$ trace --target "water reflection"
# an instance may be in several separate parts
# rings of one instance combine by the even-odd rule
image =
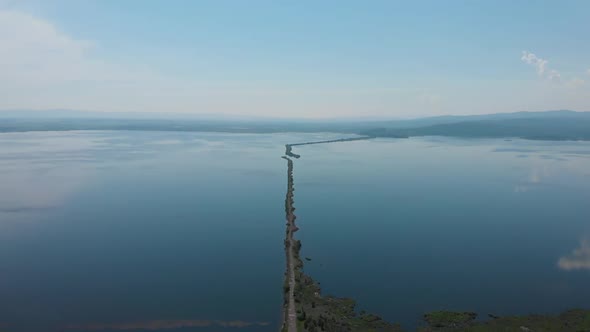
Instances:
[[[544,166],[533,166],[530,171],[525,181],[516,185],[514,188],[514,193],[524,193],[534,189],[544,183],[544,179],[550,176],[550,172],[548,168]]]
[[[286,142],[322,139],[315,134],[246,135],[177,133],[96,132],[92,133],[31,133],[0,136],[0,326],[0,330],[13,332],[62,331],[71,323],[80,328],[103,327],[113,330],[136,327],[139,331],[185,324],[180,330],[276,331],[282,295],[284,256],[275,249],[281,244],[284,190],[284,161],[277,158]],[[444,307],[495,313],[547,312],[573,306],[585,306],[590,296],[586,278],[562,270],[589,271],[589,241],[559,260],[555,253],[568,254],[577,244],[570,241],[587,229],[590,166],[589,143],[561,143],[550,146],[542,142],[463,141],[438,139],[439,146],[424,150],[432,144],[428,139],[382,140],[306,147],[306,157],[298,161],[300,187],[301,212],[311,230],[305,234],[306,250],[315,260],[331,264],[329,270],[316,263],[305,266],[313,276],[326,281],[334,293],[357,297],[362,305],[389,314],[387,318],[411,325],[419,313]],[[270,326],[252,325],[237,329],[218,322],[235,322],[271,322]],[[489,153],[495,147],[512,146],[536,151]],[[547,294],[548,285],[563,285],[572,291]],[[567,156],[568,161],[552,160],[539,154]],[[44,221],[35,223],[5,222],[22,219]],[[515,187],[526,194],[506,195]]]
[[[87,131],[85,132],[53,132],[7,133],[0,135],[0,216],[1,222],[31,220],[35,217],[64,205],[70,197],[90,186],[93,180],[102,174],[120,166],[121,162],[136,162],[181,149],[219,150],[223,142],[187,134],[159,132],[149,134],[141,133]],[[139,170],[151,167],[146,163],[134,165]]]
[[[2,186],[0,190],[0,221],[30,220],[30,216],[44,213],[63,204],[67,197],[81,188],[83,184],[94,172],[93,160],[91,152],[99,144],[87,135],[84,140],[74,135],[65,136],[61,133],[54,133],[30,134],[18,133],[16,134],[5,134],[0,137],[0,180]]]
[[[2,183],[2,190],[0,190],[0,220],[4,221],[8,221],[21,218],[23,214],[40,213],[46,212],[59,206],[64,202],[69,195],[77,191],[88,177],[92,175],[92,171],[83,169],[79,167],[71,167],[65,166],[60,169],[51,169],[53,170],[42,169],[22,163],[20,172],[4,172],[0,173],[0,183]]]
[[[570,255],[564,256],[559,259],[557,264],[560,269],[568,271],[575,270],[590,270],[590,240],[586,238],[581,241],[580,246],[573,251]]]
[[[86,331],[120,330],[162,330],[175,329],[198,328],[220,327],[227,328],[242,328],[260,326],[258,327],[268,326],[272,323],[268,322],[251,322],[238,320],[232,321],[208,320],[154,320],[150,321],[109,324],[102,324],[74,325],[66,327],[67,330]]]

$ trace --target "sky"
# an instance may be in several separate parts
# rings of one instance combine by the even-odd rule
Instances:
[[[291,118],[405,118],[449,114],[475,114],[563,109],[590,111],[590,1],[392,1],[302,0],[296,1],[164,0],[0,0],[0,110],[39,109],[64,109],[121,112],[191,113],[225,116],[245,116]]]

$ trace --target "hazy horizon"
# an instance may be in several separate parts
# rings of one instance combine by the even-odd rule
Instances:
[[[130,112],[300,119],[361,118],[409,119],[429,116],[481,114],[569,109],[590,111],[590,46],[582,42],[590,28],[586,15],[590,9],[590,3],[585,1],[539,2],[535,5],[505,1],[489,3],[456,1],[443,3],[432,1],[413,3],[376,1],[369,4],[341,1],[284,3],[268,1],[242,3],[219,1],[179,2],[135,1],[82,1],[0,0],[0,109],[69,109],[111,112]]]
[[[140,111],[134,112],[123,112],[62,109],[18,109],[14,110],[0,109],[0,118],[29,118],[33,119],[70,118],[86,118],[91,119],[95,118],[108,119],[132,119],[169,120],[195,120],[236,121],[284,121],[307,122],[338,121],[344,122],[365,121],[394,121],[417,120],[441,117],[465,117],[485,115],[519,114],[519,113],[532,115],[544,113],[568,112],[579,113],[590,113],[590,111],[580,110],[569,110],[565,109],[555,110],[500,112],[480,114],[443,114],[431,116],[406,117],[384,116],[356,116],[322,117],[287,117],[255,115],[200,113],[164,112],[165,111],[144,112]]]

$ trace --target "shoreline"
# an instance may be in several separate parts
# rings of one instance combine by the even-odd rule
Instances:
[[[398,324],[388,322],[376,315],[361,311],[357,314],[355,310],[356,302],[352,299],[322,296],[319,283],[303,272],[303,262],[300,256],[301,242],[294,237],[294,233],[300,229],[295,225],[294,188],[294,162],[290,157],[298,159],[300,155],[293,153],[292,146],[351,141],[369,139],[374,137],[355,138],[291,144],[285,144],[285,156],[281,157],[287,161],[287,189],[285,206],[287,225],[285,241],[285,251],[287,259],[287,269],[285,274],[284,295],[284,319],[281,332],[356,331],[368,332],[372,331],[395,332],[407,331]],[[486,332],[503,331],[526,332],[571,332],[590,331],[590,310],[574,309],[555,315],[541,315],[507,316],[501,317],[489,314],[487,320],[476,320],[478,314],[473,312],[437,311],[427,313],[423,315],[424,325],[417,328],[416,332]]]
[[[296,286],[295,277],[295,263],[296,257],[294,254],[294,248],[295,244],[294,233],[297,229],[295,223],[295,219],[293,203],[293,161],[287,157],[281,157],[287,161],[287,175],[288,183],[285,201],[286,221],[286,232],[284,241],[287,267],[285,275],[286,283],[284,287],[284,294],[287,294],[284,303],[285,308],[284,313],[284,321],[282,331],[291,332],[297,332],[297,327],[295,301],[295,290]]]
[[[284,287],[284,318],[281,331],[287,332],[344,331],[369,331],[402,332],[399,324],[391,324],[383,320],[378,316],[362,312],[359,316],[355,311],[355,301],[351,299],[323,296],[319,284],[303,272],[304,263],[300,256],[301,241],[297,240],[294,235],[299,229],[296,225],[296,221],[294,202],[294,161],[289,157],[299,158],[300,156],[292,152],[292,146],[361,140],[369,139],[372,137],[358,137],[360,138],[343,139],[293,144],[286,144],[285,156],[281,157],[287,161],[287,191],[285,201],[286,224],[285,249],[287,264]]]

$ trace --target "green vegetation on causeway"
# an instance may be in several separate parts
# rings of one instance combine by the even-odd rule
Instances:
[[[287,161],[287,191],[285,201],[285,210],[287,222],[285,241],[285,249],[287,260],[287,267],[285,275],[284,292],[284,320],[282,330],[286,332],[295,332],[304,331],[309,332],[332,331],[385,331],[396,332],[401,331],[399,325],[389,323],[374,315],[365,313],[358,315],[355,311],[355,302],[351,299],[322,296],[319,284],[303,272],[303,262],[300,256],[301,242],[293,237],[298,228],[295,224],[293,161],[287,157],[283,156]],[[291,153],[291,145],[286,145],[286,154]],[[322,142],[311,142],[296,145],[318,144]],[[344,141],[348,139],[323,142],[334,142]]]
[[[452,312],[442,311],[430,313],[425,315],[425,320],[428,324],[428,327],[419,328],[417,332],[586,332],[590,331],[590,310],[585,310],[577,309],[575,310],[570,310],[556,316],[548,315],[531,315],[521,316],[493,317],[485,321],[479,322],[474,321],[477,315],[473,313]]]

